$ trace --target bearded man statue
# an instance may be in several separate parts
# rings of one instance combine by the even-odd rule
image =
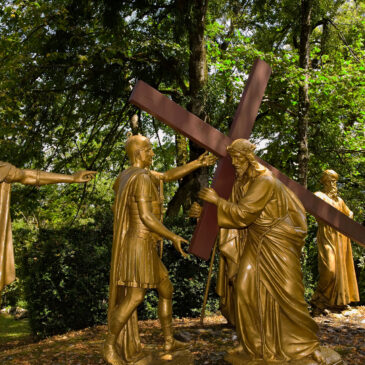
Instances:
[[[318,248],[318,258],[319,280],[317,288],[312,298],[311,303],[313,305],[315,314],[319,314],[326,308],[335,310],[342,309],[351,302],[359,301],[359,295],[353,260],[351,243],[349,238],[345,236],[330,226],[318,220],[317,242]],[[352,219],[353,213],[338,195],[337,187],[338,175],[334,170],[325,170],[320,180],[323,186],[323,192],[318,190],[315,194],[319,197]]]

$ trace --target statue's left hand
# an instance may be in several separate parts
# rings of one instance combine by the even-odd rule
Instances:
[[[213,203],[213,204],[217,205],[219,197],[215,190],[211,188],[203,188],[198,194],[199,198],[209,203]]]
[[[198,162],[199,162],[201,166],[208,166],[212,165],[216,162],[218,158],[212,154],[207,151],[200,156],[199,155]]]
[[[87,182],[95,178],[96,171],[92,171],[82,170],[83,171],[79,171],[73,174],[75,184],[76,183],[80,183]]]
[[[172,242],[176,250],[185,258],[189,257],[188,256],[188,252],[187,254],[181,247],[181,243],[183,242],[187,244],[189,244],[189,242],[183,238],[177,235],[175,235],[173,239],[171,239]]]

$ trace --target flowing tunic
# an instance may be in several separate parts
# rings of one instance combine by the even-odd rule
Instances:
[[[316,306],[320,308],[343,306],[353,302],[360,301],[354,265],[350,239],[331,227],[319,221],[317,234],[318,256],[319,280],[317,288],[312,299],[312,303]],[[339,196],[336,200],[332,199],[322,192],[315,192],[316,195],[346,215],[350,216],[351,212],[344,202]]]
[[[218,225],[228,230],[223,230],[223,237],[230,237],[227,241],[220,241],[221,254],[236,265],[235,291],[233,296],[236,331],[246,354],[255,359],[288,361],[303,358],[313,353],[320,346],[316,334],[318,327],[310,317],[304,297],[304,289],[300,264],[300,256],[306,234],[306,221],[305,210],[296,196],[266,169],[262,167],[262,171],[259,176],[242,181],[236,180],[230,203],[220,198],[218,205]],[[237,232],[245,229],[244,242],[239,242]]]
[[[11,225],[10,208],[11,183],[16,172],[17,168],[9,163],[0,161],[0,293],[4,286],[9,284],[15,280],[15,268],[13,246]]]

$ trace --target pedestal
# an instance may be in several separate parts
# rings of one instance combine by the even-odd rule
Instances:
[[[127,363],[123,362],[123,364],[128,365],[194,365],[194,359],[192,353],[186,349],[183,349],[172,352],[167,353],[165,352],[152,349],[145,349],[144,352],[145,356],[137,361]]]

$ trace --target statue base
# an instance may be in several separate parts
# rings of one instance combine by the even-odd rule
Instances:
[[[193,356],[189,350],[185,349],[182,349],[174,351],[168,353],[159,351],[154,351],[151,353],[151,361],[147,365],[167,365],[165,364],[174,365],[194,365],[194,360]]]
[[[318,365],[320,364],[311,358],[306,358],[298,360],[294,360],[286,362],[276,361],[254,360],[250,359],[248,356],[241,352],[234,353],[230,353],[225,356],[224,360],[228,362],[233,365]],[[329,348],[324,347],[320,347],[320,351],[326,361],[326,365],[346,365],[346,363],[342,360],[340,355],[335,351]]]
[[[169,364],[170,365],[194,365],[194,360],[193,356],[190,351],[186,349],[182,349],[166,353],[166,352],[151,349],[147,349],[143,351],[144,357],[141,358],[135,361],[127,362],[122,362],[119,364],[128,365],[165,365]]]

